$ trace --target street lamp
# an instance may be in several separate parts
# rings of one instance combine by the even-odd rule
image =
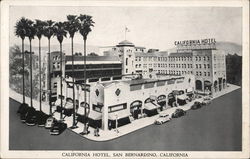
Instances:
[[[119,133],[118,128],[118,116],[119,115],[115,114],[116,120],[116,132]]]

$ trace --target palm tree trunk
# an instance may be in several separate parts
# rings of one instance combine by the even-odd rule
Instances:
[[[22,63],[23,61],[22,65],[23,69],[22,67],[23,71],[22,74],[23,72],[22,76],[23,88],[23,103],[25,103],[25,80],[24,76],[26,75],[24,75],[25,69],[25,63],[24,65],[25,61],[24,48],[24,39],[22,39]]]
[[[30,91],[31,89],[30,96],[30,102],[32,108],[33,106],[33,102],[32,97],[33,99],[33,92],[32,77],[32,46],[31,41],[33,40],[30,40],[30,89],[31,87]]]
[[[41,112],[42,110],[41,102],[42,98],[42,93],[41,88],[42,90],[41,85],[42,81],[41,80],[41,41],[39,38],[39,91],[40,89],[39,96],[40,94],[39,101],[39,107]]]
[[[63,105],[62,101],[63,103],[62,95],[62,75],[63,77],[62,68],[62,56],[63,58],[62,53],[62,43],[60,43],[60,70],[61,74],[60,79],[60,87],[61,101],[61,105],[60,103],[61,107],[61,111],[63,107]],[[62,110],[60,113],[60,120],[62,120]]]
[[[50,116],[52,113],[51,97],[51,68],[50,64],[51,66],[50,58],[51,60],[50,55],[50,37],[48,40],[48,82],[49,96],[49,109],[50,107],[49,112]]]
[[[86,120],[84,123],[84,127],[86,128],[87,120],[87,111],[86,108],[87,110],[86,106],[87,108],[86,94],[87,90],[86,92],[86,78],[87,80],[86,75],[86,39],[84,39],[84,100],[85,104],[84,102],[85,106],[84,109],[84,113]]]
[[[76,125],[75,120],[75,108],[76,110],[75,101],[75,83],[74,68],[74,57],[73,42],[73,37],[71,38],[72,52],[72,73],[73,87],[73,123],[72,128],[75,128]]]

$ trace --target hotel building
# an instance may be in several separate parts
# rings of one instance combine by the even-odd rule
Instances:
[[[149,49],[148,51],[143,47],[137,47],[132,43],[126,40],[121,42],[117,45],[113,47],[110,47],[103,52],[105,56],[118,56],[122,64],[122,74],[131,74],[138,73],[150,77],[154,76],[156,74],[181,75],[195,75],[196,90],[201,93],[202,92],[208,92],[215,93],[218,91],[220,91],[226,87],[226,63],[225,52],[222,50],[216,50],[216,43],[215,39],[203,39],[201,40],[195,40],[179,41],[175,42],[177,47],[175,52],[161,52],[156,49]]]

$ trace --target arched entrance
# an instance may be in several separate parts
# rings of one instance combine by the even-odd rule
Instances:
[[[223,89],[227,88],[226,87],[226,79],[223,79]]]
[[[82,102],[81,101],[80,106],[77,111],[76,113],[77,119],[77,121],[84,123],[88,122],[88,118],[90,110],[90,107],[88,103]],[[85,107],[86,109],[86,115],[85,112]]]
[[[157,104],[160,105],[160,109],[161,111],[164,109],[162,108],[166,106],[166,95],[161,95],[157,97]]]
[[[142,105],[142,101],[138,100],[134,101],[130,104],[130,112],[132,115],[134,119],[138,119],[139,114],[143,113],[141,111]]]
[[[202,90],[202,82],[200,80],[196,80],[195,84],[196,82],[196,90]]]
[[[216,79],[214,82],[214,89],[216,93],[218,90],[218,81]]]
[[[156,98],[155,96],[151,96],[145,100],[144,103],[144,108],[145,106],[144,112],[148,117],[153,116],[157,114],[158,114],[157,108],[158,108],[157,104],[154,103],[156,99]]]

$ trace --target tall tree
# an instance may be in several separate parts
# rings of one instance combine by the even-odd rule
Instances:
[[[53,27],[53,26],[55,22],[51,20],[47,20],[45,24],[44,32],[44,36],[48,38],[48,72],[47,70],[48,74],[47,72],[48,76],[48,82],[49,98],[49,105],[50,109],[49,113],[50,115],[52,114],[52,110],[51,95],[51,63],[50,59],[51,61],[50,54],[50,40],[53,34],[54,34]]]
[[[62,50],[62,44],[64,37],[67,37],[67,32],[65,30],[65,22],[57,22],[56,24],[55,22],[53,29],[54,27],[54,36],[56,36],[58,41],[60,44],[60,70],[61,74],[60,79],[60,86],[61,102],[61,108],[63,107],[62,94],[62,80],[63,76],[62,67],[62,57],[63,59]],[[62,121],[62,110],[60,114],[60,118]]]
[[[96,23],[92,20],[92,16],[86,15],[79,14],[81,15],[77,18],[80,20],[80,24],[79,31],[83,38],[84,42],[84,92],[85,90],[84,95],[84,100],[85,104],[84,111],[85,117],[87,120],[87,105],[86,98],[87,100],[86,94],[87,90],[86,92],[86,80],[87,82],[86,73],[86,43],[88,34],[92,31],[91,27],[94,27],[94,23]],[[88,130],[86,128],[86,124],[88,123],[84,122],[84,130]],[[87,133],[85,132],[81,133],[83,134]]]
[[[34,22],[32,20],[28,20],[28,25],[26,29],[26,35],[29,39],[30,45],[30,53],[29,51],[30,55],[30,91],[31,89],[30,94],[31,92],[30,99],[30,106],[33,107],[33,80],[32,77],[33,79],[32,75],[33,77],[32,73],[33,69],[32,71],[32,38],[33,40],[36,34],[36,30],[34,26]]]
[[[42,101],[41,103],[42,97],[42,93],[41,82],[42,84],[41,77],[41,73],[42,75],[41,68],[41,40],[42,36],[44,33],[44,28],[46,24],[45,22],[40,20],[36,20],[34,26],[36,30],[36,35],[39,41],[39,91],[40,89],[39,94],[39,108],[41,112],[42,110],[42,103],[41,105]]]
[[[78,31],[80,24],[78,19],[76,15],[68,15],[67,17],[67,21],[65,23],[65,28],[68,33],[69,33],[71,40],[72,56],[72,71],[73,87],[73,123],[71,128],[73,128],[71,129],[77,128],[75,120],[75,116],[76,110],[75,112],[76,107],[75,94],[75,83],[74,66],[74,50],[73,41],[75,33]]]
[[[25,80],[24,76],[26,75],[24,75],[25,69],[25,62],[24,57],[25,59],[24,52],[24,41],[26,33],[26,29],[28,25],[28,19],[27,19],[23,17],[18,21],[16,22],[15,29],[15,34],[16,36],[21,38],[22,42],[22,81],[23,85],[22,83],[23,89],[22,88],[23,92],[23,104],[22,102],[21,107],[23,107],[24,105],[28,105],[25,102]]]

